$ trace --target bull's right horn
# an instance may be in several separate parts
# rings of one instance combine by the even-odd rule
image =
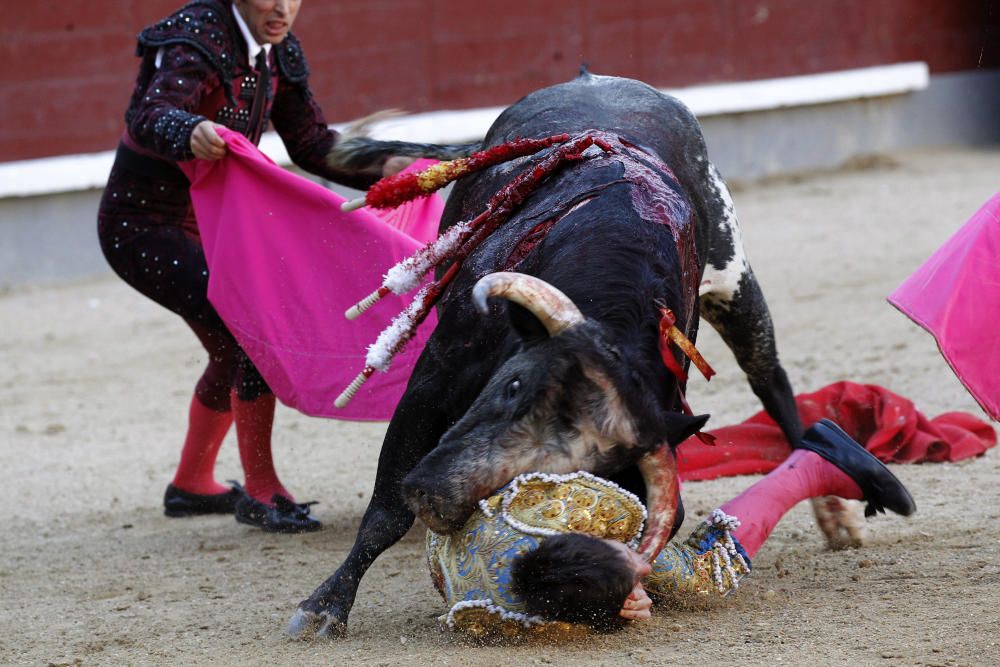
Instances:
[[[652,452],[646,454],[639,460],[638,465],[646,486],[648,515],[646,525],[638,551],[643,558],[649,562],[653,562],[670,538],[676,517],[679,497],[679,478],[675,453],[667,443],[659,444]]]
[[[516,272],[495,272],[482,277],[475,285],[473,291],[473,303],[482,315],[488,312],[487,298],[494,296],[507,299],[522,306],[531,312],[543,325],[550,336],[556,336],[569,328],[584,322],[584,317],[572,301],[562,292],[548,283],[536,277]]]

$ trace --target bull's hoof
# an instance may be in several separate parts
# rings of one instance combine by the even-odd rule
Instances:
[[[865,528],[861,502],[842,499],[834,496],[828,496],[811,499],[817,523],[826,540],[828,548],[832,550],[839,550],[862,547],[865,537]]]
[[[347,632],[347,626],[345,622],[325,612],[313,612],[298,608],[286,627],[286,634],[291,638],[297,640],[306,640],[316,638],[322,638],[335,639],[345,636]]]

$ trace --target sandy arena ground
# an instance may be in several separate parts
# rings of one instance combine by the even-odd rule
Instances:
[[[118,664],[371,665],[694,664],[699,665],[1000,665],[1000,451],[962,464],[894,467],[918,500],[919,511],[911,520],[882,516],[870,522],[870,544],[861,550],[826,552],[805,504],[793,510],[755,561],[755,573],[736,597],[704,610],[659,609],[654,621],[576,645],[475,646],[437,629],[435,617],[444,611],[422,563],[422,530],[415,529],[377,563],[363,582],[346,640],[292,643],[281,632],[297,603],[337,567],[349,548],[369,496],[384,426],[316,420],[279,408],[275,450],[283,477],[301,499],[315,499],[326,530],[305,536],[271,536],[221,517],[175,520],[162,516],[161,498],[178,456],[191,389],[203,365],[203,352],[181,322],[113,278],[0,294],[0,476],[0,596],[0,663],[38,665]],[[937,354],[933,340],[885,303],[884,297],[998,188],[1000,151],[945,151],[897,155],[832,174],[816,174],[741,188],[734,193],[748,251],[771,303],[783,362],[797,391],[810,391],[840,379],[880,384],[913,399],[929,416],[956,409],[982,414]],[[696,410],[713,412],[712,426],[735,423],[759,409],[729,353],[706,327],[699,345],[720,374],[708,385],[696,382],[689,395]],[[752,477],[687,485],[688,525],[748,485]],[[219,463],[219,479],[240,477],[232,434]]]

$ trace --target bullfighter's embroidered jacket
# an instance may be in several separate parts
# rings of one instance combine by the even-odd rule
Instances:
[[[377,178],[332,170],[324,159],[340,135],[329,127],[308,86],[308,65],[298,40],[291,34],[281,43],[272,47],[269,90],[256,94],[261,78],[249,63],[248,48],[233,15],[230,2],[223,0],[197,0],[138,34],[137,55],[143,60],[125,117],[126,125],[109,186],[113,211],[103,209],[102,214],[124,219],[141,219],[150,224],[193,224],[186,179],[174,163],[194,158],[189,143],[196,124],[208,119],[244,134],[256,143],[269,121],[283,141],[293,162],[304,170],[351,187],[366,188]]]
[[[529,615],[523,601],[512,588],[511,567],[516,557],[536,548],[547,536],[568,532],[579,532],[636,546],[647,514],[638,498],[609,481],[582,472],[565,475],[530,473],[519,477],[483,501],[462,530],[443,536],[427,531],[427,558],[433,582],[451,608],[439,621],[443,626],[479,637],[500,636],[506,637],[539,636],[570,638],[587,633],[586,627]],[[667,544],[652,564],[652,573],[642,582],[649,593],[662,597],[676,597],[680,595],[727,595],[750,570],[750,558],[729,531],[739,523],[717,510],[699,525],[686,541]]]

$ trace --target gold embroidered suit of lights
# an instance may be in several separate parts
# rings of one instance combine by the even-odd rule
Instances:
[[[668,543],[652,563],[652,572],[643,581],[643,585],[650,594],[660,598],[681,598],[687,596],[726,596],[739,588],[739,582],[751,572],[750,560],[730,533],[735,519],[724,515],[717,510],[708,519],[700,524],[687,539],[679,543]]]
[[[535,473],[523,474],[482,502],[461,530],[447,536],[427,532],[427,557],[432,579],[451,610],[438,619],[443,627],[479,638],[542,638],[564,640],[582,636],[591,631],[583,625],[550,621],[528,614],[523,601],[512,591],[510,569],[516,557],[534,549],[548,536],[570,532],[579,532],[636,546],[645,521],[646,510],[634,495],[612,483],[582,471],[568,475]],[[750,571],[749,559],[731,533],[739,521],[717,509],[682,542],[668,544],[652,563],[652,573],[642,582],[650,593],[661,596],[729,594]]]
[[[548,529],[558,532],[575,532],[627,542],[636,537],[644,521],[644,512],[635,502],[622,496],[610,493],[597,480],[582,478],[557,484],[539,479],[527,480],[519,485],[517,492],[510,500],[505,509],[510,519],[535,529]]]
[[[583,635],[590,631],[585,626],[547,620],[527,614],[523,602],[511,588],[510,567],[518,556],[537,547],[546,536],[579,531],[635,544],[645,519],[645,510],[635,496],[612,483],[582,472],[569,475],[529,474],[520,476],[488,499],[483,500],[463,528],[452,535],[427,534],[427,553],[432,579],[451,609],[439,619],[443,626],[478,637],[544,637],[562,639]]]

